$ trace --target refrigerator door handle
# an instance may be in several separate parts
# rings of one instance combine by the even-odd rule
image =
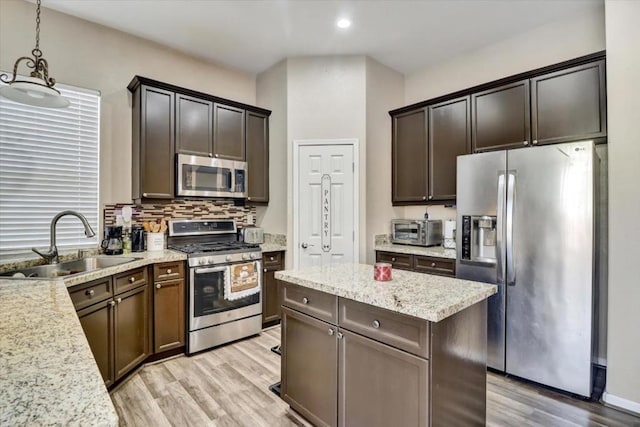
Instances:
[[[515,187],[516,177],[515,172],[511,171],[508,173],[507,184],[506,207],[506,264],[507,286],[515,286],[516,282],[515,263],[513,235],[513,223],[515,199]]]
[[[497,274],[496,278],[497,284],[504,284],[504,271],[502,251],[503,249],[503,237],[504,231],[503,224],[505,193],[505,174],[501,171],[498,175],[497,202],[496,238],[496,262]]]

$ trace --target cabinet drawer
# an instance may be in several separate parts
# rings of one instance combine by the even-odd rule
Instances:
[[[406,351],[415,355],[425,358],[429,358],[429,341],[430,327],[428,321],[415,318],[346,299],[339,298],[339,327],[365,336],[372,339]]]
[[[451,259],[433,257],[421,256],[414,256],[414,271],[424,273],[434,274],[455,277],[455,260]]]
[[[168,280],[180,279],[184,277],[184,261],[178,261],[176,262],[170,262],[159,264],[155,264],[153,268],[154,282]]]
[[[285,282],[280,282],[282,295],[282,305],[286,306],[316,318],[333,324],[337,324],[338,317],[337,310],[338,304],[336,296],[331,295],[296,285]]]
[[[141,268],[122,273],[114,276],[115,288],[115,293],[117,294],[124,291],[130,290],[142,285],[146,284],[147,280],[147,270],[146,266]]]
[[[268,252],[263,254],[263,266],[266,267],[277,267],[282,268],[283,253],[281,252]]]
[[[112,297],[113,293],[112,280],[110,276],[69,288],[69,294],[76,310],[79,310]]]
[[[393,269],[394,268],[406,270],[412,270],[413,266],[412,255],[378,251],[376,254],[376,262],[384,262],[392,264]]]

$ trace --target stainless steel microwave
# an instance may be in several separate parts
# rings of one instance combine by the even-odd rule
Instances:
[[[419,220],[395,219],[391,221],[392,243],[406,244],[420,246],[433,246],[442,244],[443,239],[442,224],[442,220]]]
[[[176,196],[214,197],[221,198],[247,198],[247,162],[191,155],[177,154],[177,185]]]

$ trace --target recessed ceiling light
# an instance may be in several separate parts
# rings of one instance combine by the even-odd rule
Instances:
[[[347,28],[351,26],[351,22],[349,19],[343,18],[344,19],[339,19],[336,24],[339,28],[343,29]]]

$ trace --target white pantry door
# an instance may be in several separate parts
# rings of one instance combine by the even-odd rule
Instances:
[[[298,243],[296,249],[299,268],[336,263],[355,262],[355,209],[356,204],[354,150],[354,144],[314,145],[301,144],[298,148],[297,199],[296,213]]]

